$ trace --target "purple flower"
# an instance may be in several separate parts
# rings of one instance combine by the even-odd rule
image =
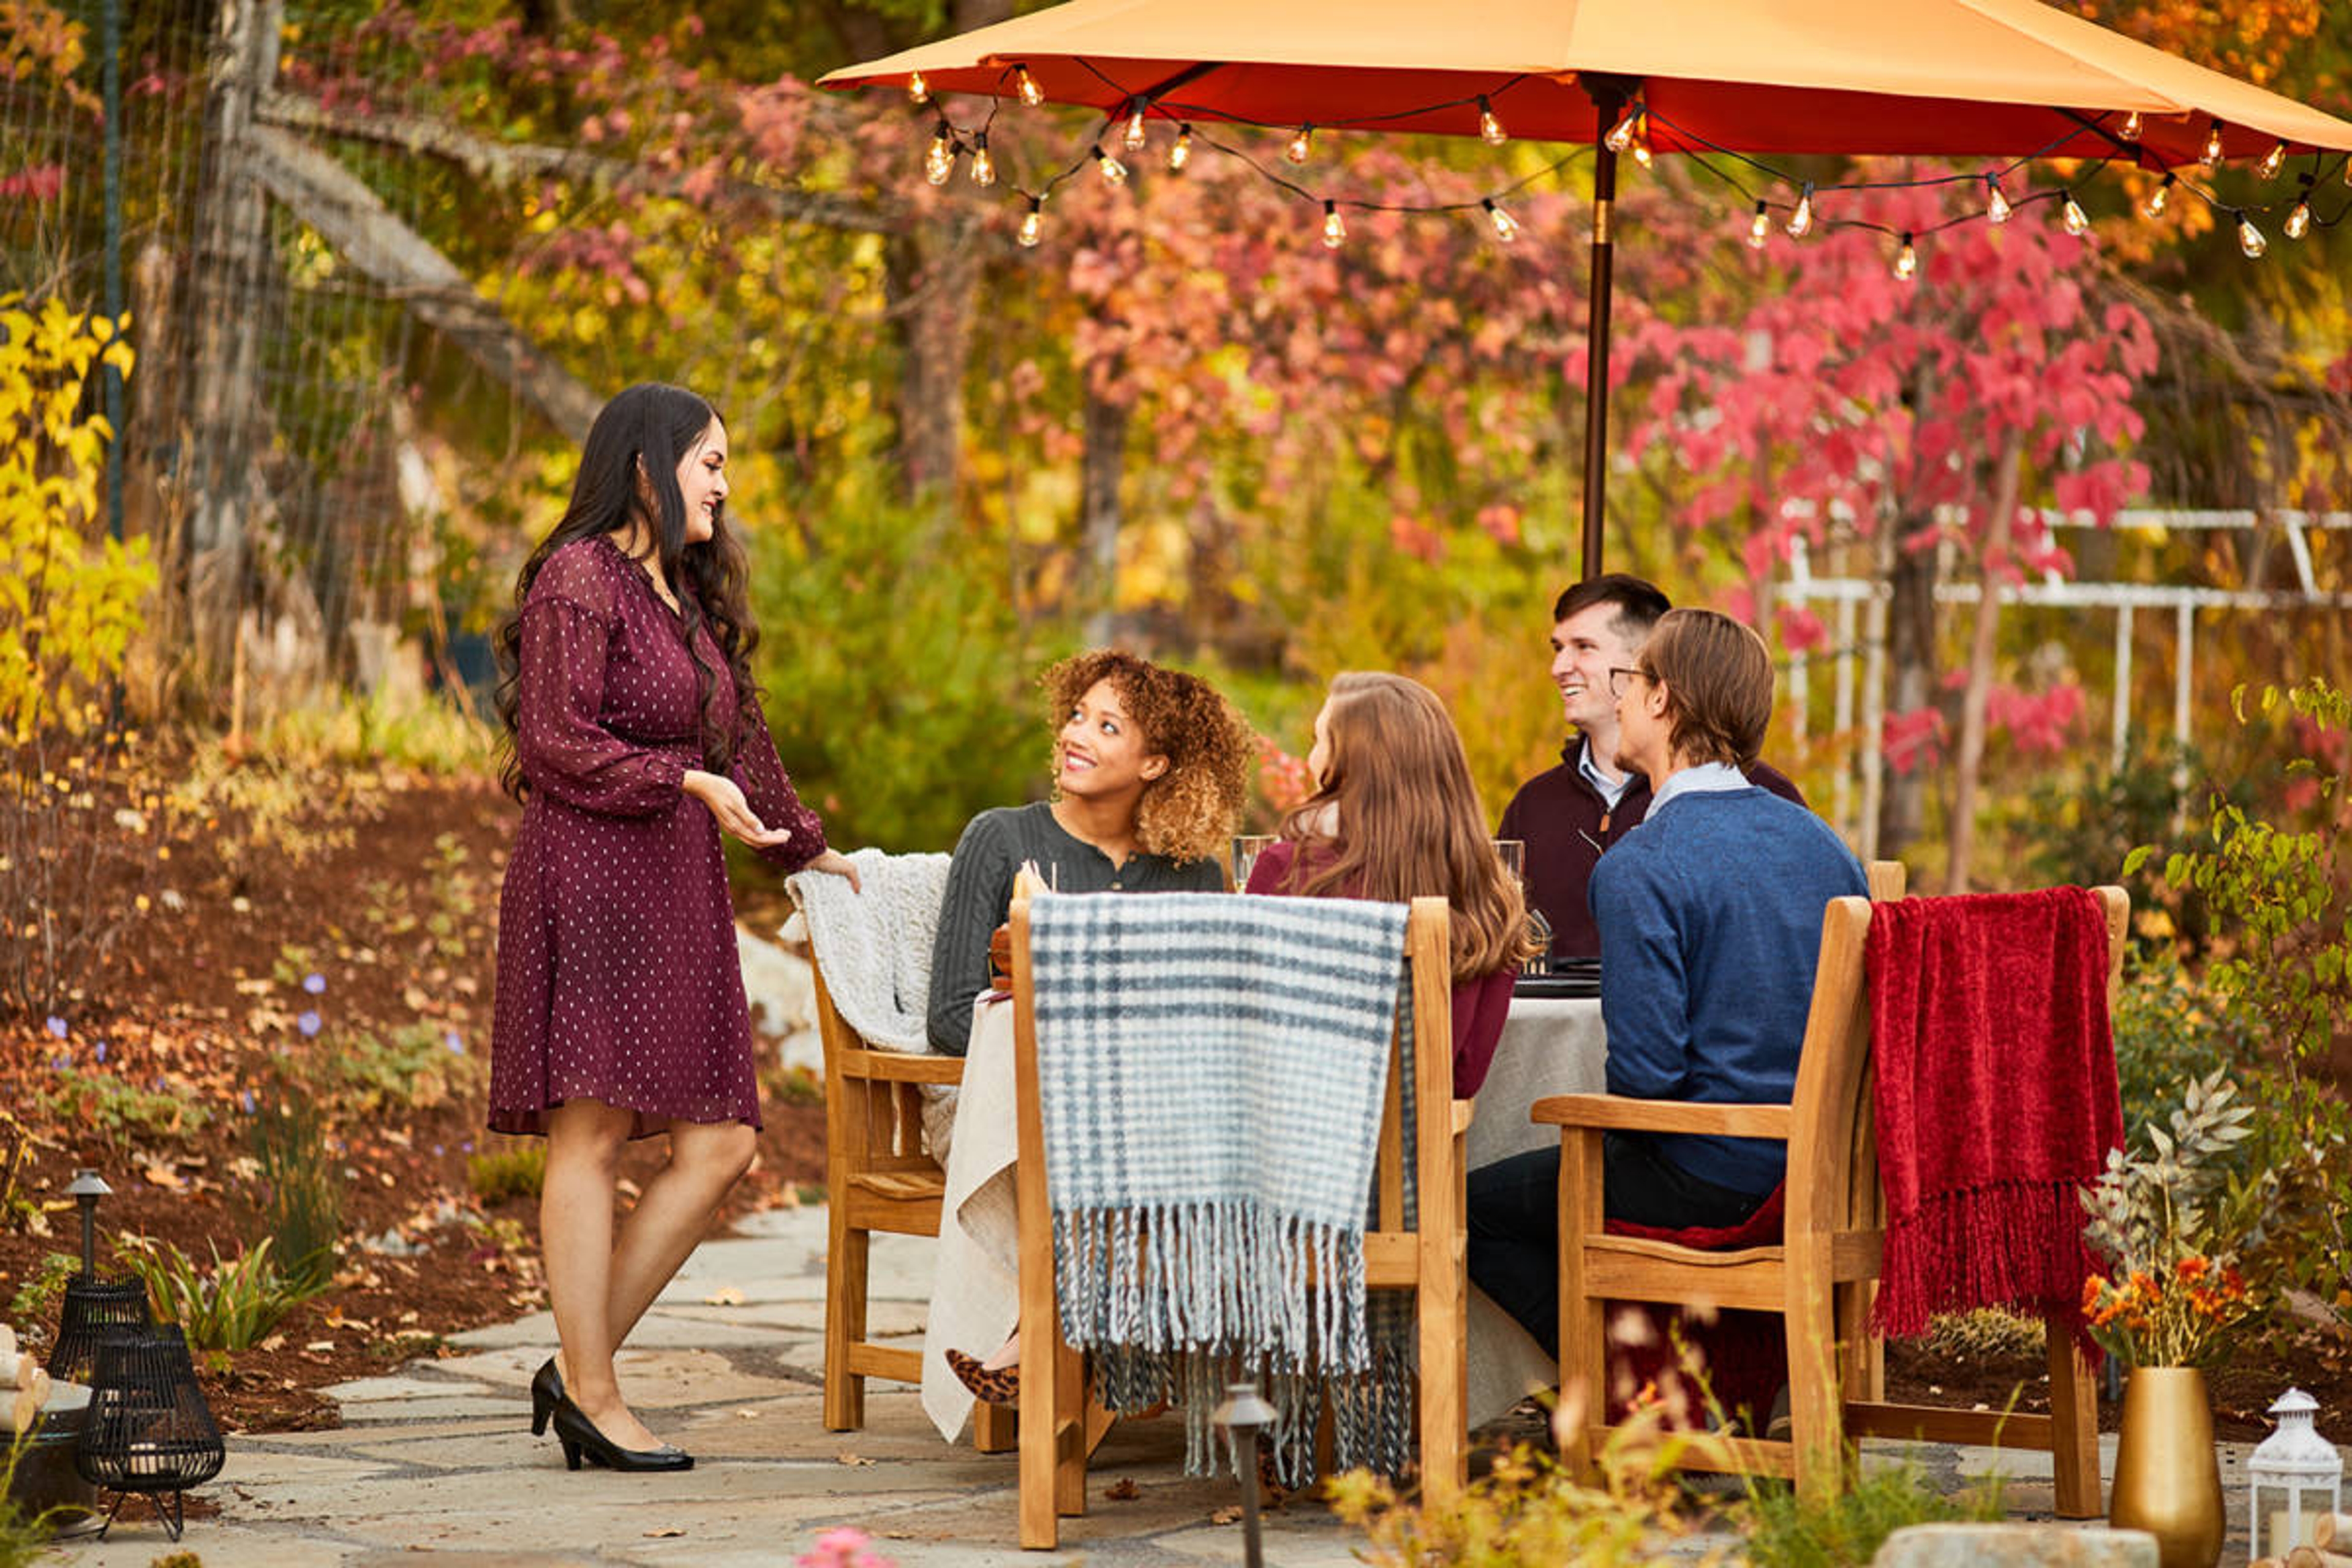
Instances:
[[[240,1091],[239,1103],[242,1112],[248,1114],[254,1113],[257,1108],[257,1101],[250,1089]]]
[[[67,1056],[60,1054],[50,1058],[50,1064],[53,1069],[61,1072],[67,1070],[70,1065],[70,1058]]]
[[[324,975],[315,971],[307,975],[302,982],[302,989],[307,993],[313,995],[320,994],[325,991],[327,984]]]
[[[94,1048],[95,1060],[100,1063],[106,1062],[107,1058],[107,1045],[102,1039],[96,1042]]]
[[[445,1145],[436,1142],[432,1147],[432,1152],[436,1158],[445,1155]]]
[[[67,1020],[61,1016],[52,1015],[46,1019],[46,1028],[52,1037],[62,1040],[68,1037],[68,1026]]]
[[[460,1148],[462,1152],[468,1154],[474,1153],[475,1144],[470,1139],[461,1142]]]
[[[296,1026],[305,1037],[315,1037],[321,1027],[321,1018],[315,1010],[306,1010],[296,1018]]]
[[[445,1042],[451,1054],[461,1055],[466,1054],[466,1047],[457,1031],[451,1030],[445,1035]]]

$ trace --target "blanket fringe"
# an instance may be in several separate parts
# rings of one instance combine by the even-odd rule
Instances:
[[[1930,1197],[1913,1214],[1893,1216],[1888,1225],[1881,1288],[1873,1314],[1873,1327],[1885,1337],[1910,1337],[1924,1333],[1936,1312],[1969,1306],[2000,1306],[2032,1316],[2057,1314],[2079,1343],[2089,1343],[2079,1315],[2084,1279],[2098,1268],[2083,1239],[2078,1184],[2069,1181],[2047,1184],[2007,1184]]]

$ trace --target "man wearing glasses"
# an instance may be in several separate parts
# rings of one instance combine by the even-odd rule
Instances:
[[[1562,749],[1562,763],[1526,782],[1502,815],[1498,837],[1524,840],[1526,896],[1550,927],[1554,956],[1590,958],[1601,949],[1587,899],[1588,879],[1601,854],[1643,819],[1653,802],[1652,781],[1622,759],[1607,670],[1631,668],[1652,628],[1671,607],[1667,597],[1651,584],[1625,574],[1610,574],[1577,584],[1561,594],[1555,605],[1550,672],[1568,720],[1577,730]],[[1757,762],[1747,770],[1751,782],[1801,806],[1803,798],[1791,780]]]
[[[1747,778],[1770,716],[1773,679],[1769,657],[1755,631],[1714,612],[1684,609],[1664,615],[1631,663],[1603,669],[1599,684],[1615,691],[1617,755],[1654,784],[1646,819],[1591,871],[1591,900],[1601,935],[1601,994],[1610,1093],[1643,1099],[1724,1103],[1786,1102],[1791,1095],[1810,1004],[1824,909],[1833,897],[1867,894],[1863,867],[1827,823]],[[1602,1135],[1604,1211],[1609,1217],[1667,1228],[1736,1226],[1754,1214],[1784,1176],[1786,1146],[1775,1141],[1696,1135],[1611,1132]],[[1468,1267],[1471,1279],[1556,1355],[1559,1322],[1557,1240],[1559,1148],[1553,1145],[1485,1166],[1468,1176]]]

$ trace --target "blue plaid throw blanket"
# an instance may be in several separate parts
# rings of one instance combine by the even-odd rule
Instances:
[[[1097,1393],[1113,1410],[1180,1396],[1188,1407],[1191,1469],[1210,1468],[1207,1413],[1224,1377],[1265,1374],[1290,1394],[1288,1416],[1329,1382],[1394,1381],[1402,1370],[1367,1329],[1363,1237],[1403,973],[1404,906],[1339,900],[1164,894],[1044,896],[1030,905],[1040,1080],[1062,1329],[1070,1344],[1096,1352]],[[1342,1448],[1368,1458],[1391,1445],[1343,1440]]]

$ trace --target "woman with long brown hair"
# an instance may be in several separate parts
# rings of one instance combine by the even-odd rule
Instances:
[[[706,1231],[718,1204],[751,1162],[760,1121],[751,1039],[719,834],[732,834],[782,872],[810,868],[857,879],[786,776],[761,711],[747,660],[758,637],[745,608],[743,557],[726,527],[728,431],[708,402],[684,388],[643,383],[615,395],[592,425],[567,511],[521,568],[514,612],[499,629],[506,787],[524,806],[501,893],[489,1117],[492,1130],[548,1138],[540,1215],[546,1280],[562,1350],[532,1379],[534,1434],[551,1421],[571,1468],[585,1459],[615,1470],[685,1470],[692,1458],[654,1437],[625,1404],[614,1375],[614,1352]],[[666,1132],[668,1160],[645,1187],[616,1242],[614,1219],[617,1159],[626,1141]]]
[[[1444,897],[1450,907],[1454,1094],[1474,1096],[1486,1074],[1508,1009],[1514,974],[1536,949],[1528,933],[1523,895],[1495,853],[1459,734],[1440,700],[1425,687],[1403,676],[1345,671],[1334,678],[1316,722],[1307,764],[1316,792],[1284,817],[1278,840],[1257,858],[1246,892],[1406,901],[1415,897]]]

